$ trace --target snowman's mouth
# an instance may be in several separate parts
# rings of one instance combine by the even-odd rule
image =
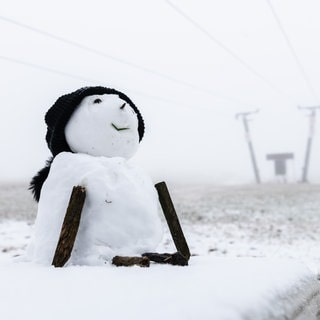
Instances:
[[[115,130],[120,131],[128,130],[131,128],[127,127],[118,127],[113,123],[111,123],[112,126]]]

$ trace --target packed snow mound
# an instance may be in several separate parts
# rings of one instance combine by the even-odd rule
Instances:
[[[43,186],[38,207],[38,212],[35,225],[35,233],[28,250],[28,259],[45,264],[51,264],[59,237],[63,221],[69,201],[73,186],[84,186],[87,192],[79,229],[69,264],[90,265],[98,265],[110,260],[114,255],[133,255],[155,250],[162,238],[162,227],[158,212],[159,207],[157,194],[152,182],[140,169],[130,164],[124,159],[119,157],[109,158],[64,152],[57,155],[52,164],[49,175]]]

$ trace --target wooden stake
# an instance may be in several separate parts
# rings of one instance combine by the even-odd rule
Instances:
[[[168,253],[145,253],[141,256],[148,257],[150,261],[162,264],[168,264],[182,266],[187,266],[189,258],[187,258],[180,253],[181,252],[177,252],[172,254]]]
[[[155,185],[158,192],[159,198],[160,203],[164,213],[169,229],[176,247],[178,252],[180,252],[188,261],[190,257],[190,253],[188,245],[185,238],[177,215],[172,201],[168,190],[165,182],[161,182]]]
[[[74,244],[78,230],[80,222],[81,214],[85,200],[86,195],[86,191],[84,187],[79,186],[75,186],[72,191],[68,206],[66,213],[61,230],[60,236],[54,256],[52,264],[56,267],[63,267],[70,257]]]
[[[120,266],[130,266],[137,265],[141,267],[148,267],[150,266],[150,262],[149,258],[145,256],[143,257],[135,257],[119,256],[115,256],[112,260],[112,264],[113,264],[119,267]]]

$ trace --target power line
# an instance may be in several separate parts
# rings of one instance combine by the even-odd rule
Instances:
[[[95,84],[102,82],[89,78],[55,69],[40,65],[17,59],[8,57],[6,56],[0,55],[0,60],[3,60],[12,63],[24,66],[42,71],[54,74],[61,76],[66,77]],[[162,97],[148,94],[138,90],[128,89],[128,90],[135,94],[141,95],[150,99],[162,102],[173,104],[176,106],[181,106],[181,107],[194,109],[195,107],[194,105],[188,104]],[[212,111],[218,115],[223,116],[227,116],[226,114],[207,108],[201,106],[197,106],[197,108],[202,109],[208,111]]]
[[[318,99],[317,95],[305,70],[300,60],[286,31],[283,25],[270,0],[266,0],[268,5],[279,28],[279,29],[283,36],[290,52],[292,55],[295,61],[299,71],[311,93],[316,100],[318,101]]]
[[[92,79],[91,79],[77,75],[58,70],[32,63],[17,59],[11,58],[6,56],[0,55],[0,59],[3,60],[13,63],[26,66],[31,68],[36,69],[66,77],[72,78],[74,79],[88,82],[92,83],[96,82]]]
[[[111,55],[107,53],[90,47],[83,44],[48,32],[31,26],[12,19],[4,16],[0,16],[0,20],[2,20],[22,28],[55,40],[69,45],[74,47],[91,53],[117,62],[126,65],[130,67],[153,75],[170,81],[195,90],[205,93],[214,97],[228,101],[245,106],[249,106],[249,104],[240,101],[240,100],[226,96],[222,94],[214,92],[198,86],[192,83],[172,77],[173,76],[168,75],[152,69],[150,69]]]
[[[255,76],[261,80],[265,83],[276,92],[283,95],[284,93],[265,77],[260,73],[256,70],[248,63],[223,43],[215,37],[208,31],[196,21],[193,19],[178,7],[169,0],[165,0],[166,3],[175,11],[186,20],[190,23],[197,29],[200,31],[218,46],[224,50],[226,52],[232,57],[246,69]]]
[[[146,68],[125,60],[121,59],[99,50],[90,47],[80,43],[54,34],[31,26],[9,18],[0,15],[0,19],[20,27],[39,34],[43,36],[48,37],[55,40],[83,50],[115,61],[143,71],[146,72],[151,73],[169,80],[188,85],[188,83],[181,80],[176,79],[170,76],[166,75],[154,70]]]

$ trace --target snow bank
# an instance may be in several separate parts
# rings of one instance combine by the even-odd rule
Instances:
[[[0,300],[1,306],[0,310],[1,318],[6,320],[25,319],[35,320],[66,319],[181,319],[247,320],[298,319],[316,319],[316,309],[320,307],[319,285],[314,275],[302,265],[290,260],[275,260],[265,259],[192,257],[189,267],[178,267],[159,265],[153,265],[149,268],[119,268],[111,266],[99,267],[70,267],[59,269],[23,263],[1,263],[0,268]]]

